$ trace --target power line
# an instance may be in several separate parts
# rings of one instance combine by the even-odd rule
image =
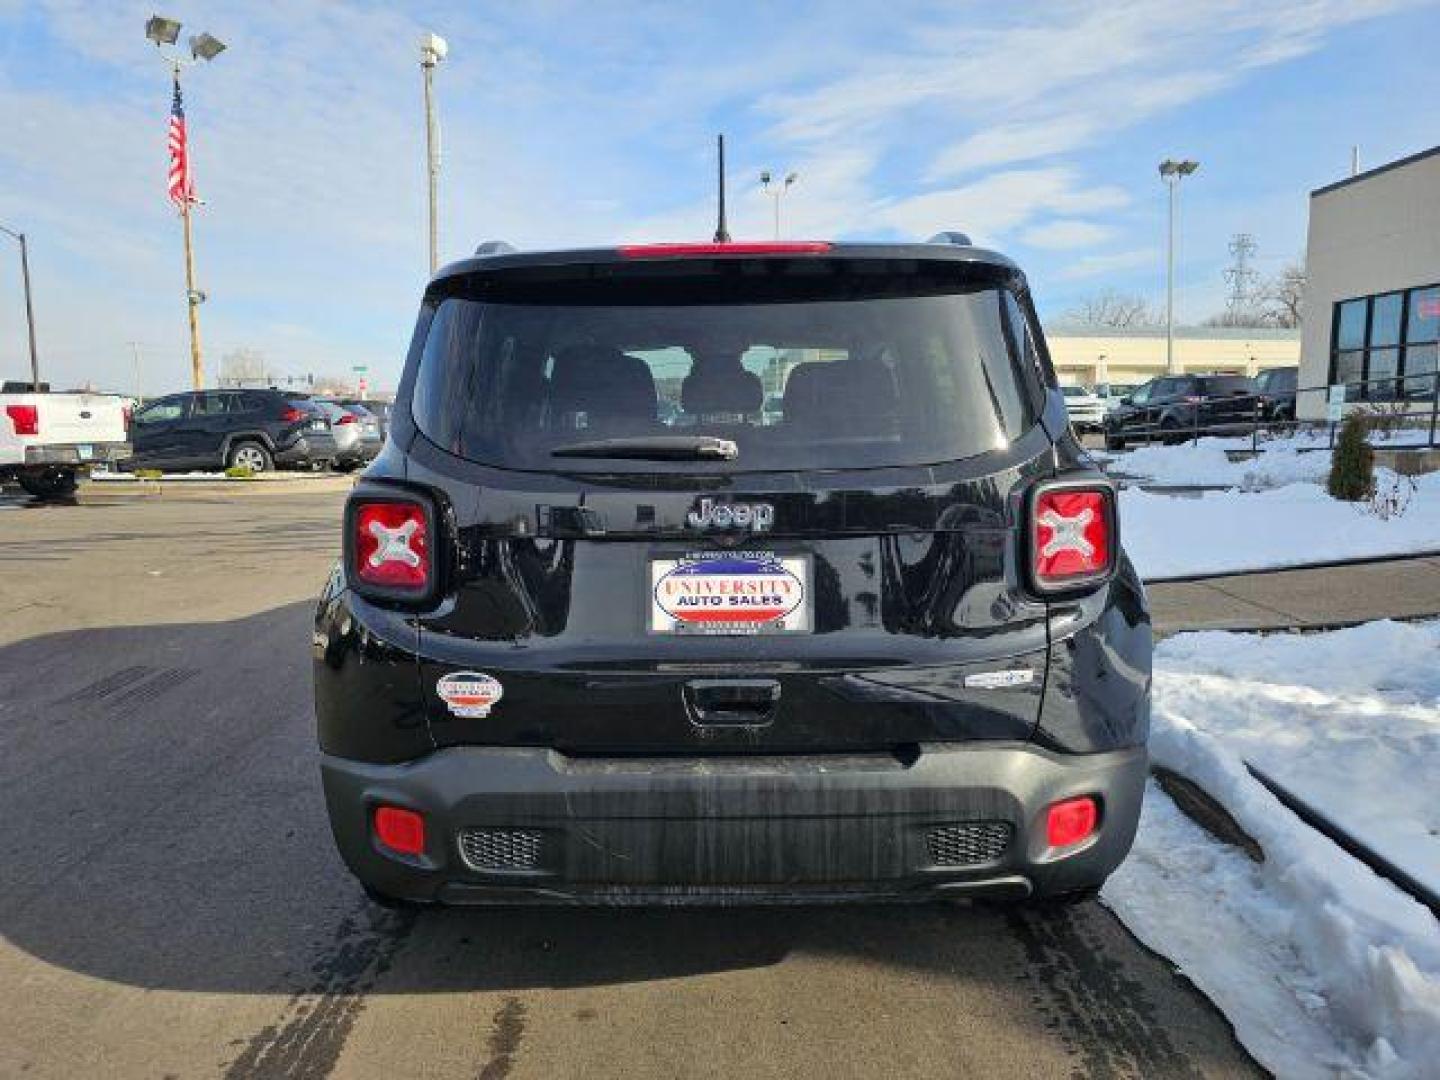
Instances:
[[[1231,316],[1243,315],[1252,305],[1257,291],[1259,276],[1250,263],[1257,253],[1257,245],[1253,235],[1246,233],[1239,233],[1234,235],[1228,247],[1233,261],[1223,274],[1230,287],[1226,307]]]

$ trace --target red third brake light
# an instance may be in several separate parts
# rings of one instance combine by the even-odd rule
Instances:
[[[1064,487],[1042,488],[1032,501],[1030,545],[1034,583],[1042,592],[1053,592],[1093,583],[1108,574],[1113,567],[1116,554],[1114,530],[1113,495],[1109,487]]]
[[[352,547],[354,564],[352,569],[361,583],[402,592],[420,594],[429,588],[431,568],[431,542],[426,511],[419,503],[399,500],[359,502],[354,509]]]
[[[5,411],[14,427],[14,434],[19,435],[38,435],[38,405],[7,405]]]
[[[380,806],[374,811],[373,824],[375,837],[382,846],[397,853],[416,856],[424,855],[426,838],[425,821],[422,815],[412,810],[391,806]]]
[[[1057,802],[1049,807],[1047,814],[1047,840],[1050,847],[1057,848],[1072,846],[1092,836],[1098,824],[1098,809],[1094,799],[1087,796]]]
[[[831,250],[832,244],[824,241],[772,241],[768,242],[684,243],[667,243],[623,245],[618,248],[620,255],[629,258],[696,257],[723,255],[808,254],[822,254]]]

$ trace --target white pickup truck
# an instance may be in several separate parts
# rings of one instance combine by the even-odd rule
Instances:
[[[124,399],[113,395],[83,393],[0,393],[0,482],[16,480],[31,495],[42,498],[67,495],[75,491],[79,474],[100,463],[112,464],[132,456],[128,433],[128,409]]]

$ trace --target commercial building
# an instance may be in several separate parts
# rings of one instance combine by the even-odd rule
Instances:
[[[1059,326],[1046,327],[1046,338],[1060,381],[1091,386],[1101,383],[1135,385],[1166,373],[1166,335],[1163,328],[1119,329]],[[1300,356],[1300,332],[1296,330],[1257,328],[1175,327],[1174,354],[1179,370],[1188,373],[1232,373],[1252,375],[1269,367],[1296,367]]]
[[[1428,413],[1436,391],[1437,343],[1440,339],[1440,146],[1317,189],[1311,193],[1306,264],[1308,274],[1299,382],[1302,388],[1346,384],[1347,402],[1411,402],[1415,411]],[[1301,419],[1321,419],[1326,413],[1326,394],[1318,390],[1300,395],[1297,412]]]

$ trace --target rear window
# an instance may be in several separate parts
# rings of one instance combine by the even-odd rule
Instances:
[[[1255,393],[1255,384],[1250,378],[1242,376],[1220,376],[1200,379],[1202,393],[1212,396],[1226,396],[1247,395]]]
[[[725,468],[740,471],[887,466],[955,460],[1000,448],[1035,424],[1041,379],[1019,307],[1008,289],[987,285],[926,295],[896,295],[892,277],[887,296],[736,300],[737,288],[728,288],[725,302],[565,303],[458,298],[440,300],[429,328],[412,402],[416,424],[431,441],[458,456],[497,466],[531,470],[656,471],[657,462],[611,459],[587,462],[553,455],[558,448],[598,439],[686,435],[715,436],[735,441],[740,455]]]

